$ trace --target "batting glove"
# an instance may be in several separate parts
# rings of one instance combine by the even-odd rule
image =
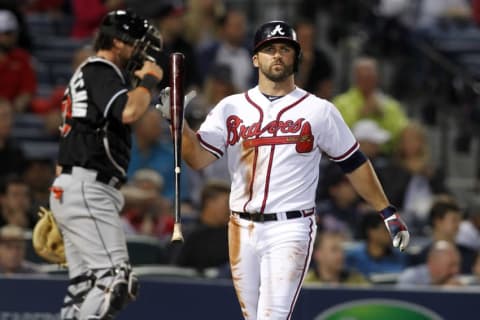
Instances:
[[[159,96],[159,100],[158,104],[155,105],[155,108],[161,113],[162,117],[163,117],[168,120],[171,120],[170,105],[170,95],[171,89],[170,87],[166,87],[160,91]],[[184,108],[186,108],[188,104],[196,95],[196,91],[192,89],[184,98]]]
[[[410,239],[410,236],[406,225],[397,212],[397,209],[391,205],[386,208],[380,211],[379,213],[383,219],[387,229],[389,232],[393,241],[393,247],[399,247],[401,251],[404,251],[408,244]]]

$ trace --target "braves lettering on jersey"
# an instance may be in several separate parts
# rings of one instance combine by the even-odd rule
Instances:
[[[219,158],[227,153],[232,182],[230,205],[233,211],[256,213],[272,213],[313,208],[318,180],[319,165],[322,153],[326,153],[333,161],[341,161],[347,158],[358,149],[359,145],[334,105],[327,101],[318,98],[299,88],[284,97],[271,102],[255,87],[247,92],[228,97],[213,109],[197,132],[202,146]]]

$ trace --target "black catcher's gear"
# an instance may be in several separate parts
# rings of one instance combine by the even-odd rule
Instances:
[[[132,75],[134,71],[141,68],[145,60],[150,60],[155,62],[158,55],[162,48],[162,42],[160,34],[157,29],[153,26],[145,19],[137,15],[133,12],[129,10],[116,10],[107,14],[103,20],[100,27],[100,32],[104,34],[118,39],[135,47],[134,51],[126,69],[129,75]]]

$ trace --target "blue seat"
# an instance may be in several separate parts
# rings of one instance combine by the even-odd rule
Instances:
[[[51,67],[51,76],[53,80],[53,83],[57,85],[60,84],[64,85],[67,84],[71,77],[73,73],[72,67],[70,63],[66,64],[62,64],[58,63],[59,64],[53,64]]]

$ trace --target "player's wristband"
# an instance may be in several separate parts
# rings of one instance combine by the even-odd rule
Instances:
[[[390,205],[383,209],[384,210],[379,211],[379,213],[382,217],[384,220],[395,214],[397,212],[397,208],[395,206],[391,205]]]
[[[160,81],[157,77],[151,74],[146,74],[140,82],[138,86],[139,86],[146,88],[151,94],[153,90],[157,85]]]

